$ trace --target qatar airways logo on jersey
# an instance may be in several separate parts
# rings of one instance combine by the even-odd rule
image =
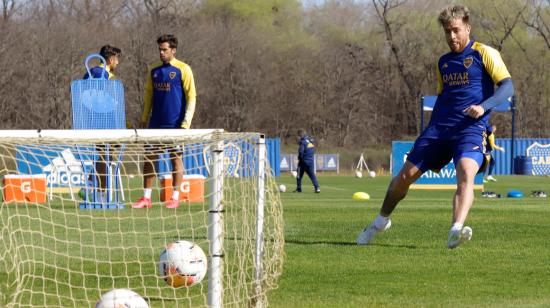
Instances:
[[[155,90],[162,91],[170,91],[171,88],[171,84],[167,82],[155,82],[153,85]]]
[[[443,83],[449,86],[460,86],[469,84],[469,76],[468,72],[462,72],[460,73],[452,73],[444,74],[442,75],[442,79]]]

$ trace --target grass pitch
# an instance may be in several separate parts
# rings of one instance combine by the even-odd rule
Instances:
[[[392,216],[393,226],[368,246],[356,246],[355,237],[377,214],[390,178],[384,177],[358,179],[350,176],[326,176],[320,175],[322,194],[314,194],[308,178],[302,194],[285,193],[281,195],[284,207],[286,252],[283,274],[278,283],[280,288],[268,293],[270,307],[444,307],[448,306],[491,307],[550,307],[550,199],[529,197],[531,190],[544,190],[550,193],[550,177],[497,177],[499,182],[487,184],[486,189],[504,195],[511,189],[521,189],[527,197],[520,199],[481,199],[479,191],[467,222],[473,229],[473,240],[453,251],[446,248],[447,233],[450,225],[452,191],[411,191]],[[146,211],[120,211],[79,212],[79,217],[33,208],[9,206],[4,210],[23,211],[28,220],[10,220],[9,223],[28,224],[27,228],[36,231],[23,237],[54,233],[66,238],[66,242],[53,245],[42,241],[38,246],[66,252],[66,257],[51,254],[50,250],[37,250],[21,246],[21,253],[32,253],[41,262],[23,265],[27,272],[37,273],[37,277],[27,277],[29,288],[57,296],[44,299],[40,293],[19,293],[25,306],[46,302],[46,306],[67,307],[85,307],[88,301],[75,301],[74,298],[98,299],[100,294],[96,291],[87,291],[87,285],[102,286],[114,276],[120,275],[122,285],[133,289],[147,298],[152,307],[185,307],[205,304],[206,283],[186,290],[175,290],[160,282],[154,268],[126,261],[138,253],[154,265],[166,240],[190,236],[176,233],[177,217],[182,214],[196,222],[195,237],[203,238],[206,208],[182,208],[170,211],[159,207]],[[141,236],[113,238],[112,234],[138,234],[155,231],[154,242],[136,247],[149,247],[116,257],[117,250],[104,247],[102,251],[97,250],[84,261],[70,259],[72,249],[88,249],[81,244],[91,240],[75,236],[74,230],[92,226],[97,232],[87,234],[96,238],[92,242],[104,243],[109,235],[109,243],[117,248],[122,240],[128,244],[143,240]],[[110,259],[120,260],[119,272],[98,276],[93,273],[104,273],[102,256],[111,253]],[[105,215],[114,216],[128,224],[100,225],[94,218]],[[352,201],[351,196],[356,190],[370,193],[371,200],[366,202]],[[294,179],[286,175],[278,179],[291,192],[294,188]],[[55,222],[47,231],[38,223],[38,219]],[[159,290],[152,293],[139,286],[158,284]],[[0,267],[0,284],[11,281]],[[67,273],[56,269],[68,267],[72,270],[70,288]],[[15,289],[0,295],[4,301]],[[42,235],[34,240],[47,241]],[[128,286],[126,275],[133,277]],[[2,230],[3,239],[10,237]],[[93,275],[77,275],[82,271]],[[139,197],[139,191],[131,199]]]
[[[486,189],[504,195],[511,189],[523,190],[525,197],[521,199],[498,198],[492,199],[482,198],[480,191],[476,192],[476,198],[466,223],[473,228],[473,239],[455,250],[446,249],[447,234],[451,221],[451,201],[454,191],[412,191],[399,205],[392,216],[393,227],[375,239],[371,246],[355,246],[356,235],[377,215],[390,177],[380,177],[373,179],[320,175],[322,194],[314,194],[312,186],[306,186],[301,194],[287,192],[282,194],[285,223],[286,257],[283,274],[278,289],[269,294],[269,302],[272,307],[386,307],[422,306],[543,307],[550,307],[550,199],[530,197],[531,190],[544,190],[550,194],[550,177],[497,176],[499,182],[486,184]],[[372,200],[365,202],[353,201],[350,196],[357,191],[364,191],[370,194]],[[294,179],[284,175],[278,181],[287,185],[287,191],[294,190]],[[311,184],[306,177],[305,184]]]

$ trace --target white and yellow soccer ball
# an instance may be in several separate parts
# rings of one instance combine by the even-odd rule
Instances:
[[[171,286],[176,288],[183,287],[190,287],[201,282],[205,276],[207,271],[207,258],[203,250],[197,245],[191,242],[183,240],[178,240],[167,245],[160,255],[159,270],[160,276]]]
[[[140,295],[135,292],[128,289],[114,289],[102,295],[99,301],[95,304],[95,308],[111,308],[115,307],[138,308],[149,308],[147,303]]]
[[[369,175],[371,178],[375,178],[376,176],[376,172],[375,171],[371,171],[370,170]]]
[[[286,186],[283,184],[281,184],[277,187],[279,188],[279,192],[283,193],[286,192]]]

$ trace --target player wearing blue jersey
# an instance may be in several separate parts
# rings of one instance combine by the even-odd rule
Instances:
[[[387,230],[391,225],[390,215],[398,204],[406,195],[410,185],[428,170],[438,171],[452,160],[456,167],[457,189],[453,199],[453,212],[451,228],[449,232],[447,246],[453,248],[470,239],[472,234],[472,228],[463,225],[474,199],[474,177],[484,166],[484,136],[486,124],[490,115],[491,109],[506,101],[514,92],[510,75],[497,50],[470,39],[469,9],[456,4],[445,9],[439,14],[439,21],[445,33],[447,43],[451,51],[440,58],[437,66],[438,96],[429,124],[416,141],[403,167],[397,176],[393,178],[389,186],[379,214],[369,226],[357,237],[357,244],[369,244],[377,233]],[[495,92],[495,85],[499,86]]]
[[[119,63],[119,57],[121,53],[121,49],[108,45],[104,45],[100,50],[100,55],[105,59],[106,63],[105,70],[103,63],[100,64],[90,69],[90,74],[91,72],[93,78],[101,78],[103,72],[103,78],[108,79],[115,79],[114,72]],[[90,77],[87,71],[82,79],[87,79]]]
[[[164,34],[157,39],[160,61],[152,66],[148,74],[145,86],[144,107],[140,122],[140,127],[171,129],[190,128],[195,109],[196,95],[193,75],[190,66],[175,58],[178,42],[177,38],[170,34]],[[137,203],[133,204],[133,208],[148,208],[152,206],[151,201],[152,187],[155,176],[153,163],[161,151],[148,147],[149,152],[144,163],[144,195]],[[174,191],[171,199],[166,202],[166,208],[177,208],[179,204],[179,188],[182,182],[183,172],[183,166],[181,150],[170,149],[170,158],[173,167]]]
[[[315,145],[312,138],[306,134],[305,130],[302,129],[298,131],[299,144],[298,159],[297,182],[297,186],[295,192],[302,192],[302,188],[301,186],[304,173],[307,173],[311,180],[314,186],[314,193],[320,193],[320,189],[318,181],[315,173],[314,164]]]

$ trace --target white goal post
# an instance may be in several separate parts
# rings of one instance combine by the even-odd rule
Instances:
[[[267,305],[267,293],[276,287],[282,268],[284,253],[282,206],[277,187],[268,162],[264,135],[257,133],[230,133],[217,129],[182,130],[176,129],[121,130],[0,130],[0,180],[2,202],[0,206],[0,307],[81,307],[94,305],[105,292],[116,288],[131,289],[143,297],[150,307],[262,307]],[[175,240],[191,241],[202,248],[208,257],[207,278],[195,286],[175,288],[165,282],[158,269],[159,256],[163,248]],[[132,208],[131,204],[143,196],[143,164],[151,161],[155,171],[151,208]],[[172,186],[176,179],[169,161],[180,154],[184,165],[184,175],[179,187]],[[180,206],[174,210],[164,205],[175,189],[179,191]]]

